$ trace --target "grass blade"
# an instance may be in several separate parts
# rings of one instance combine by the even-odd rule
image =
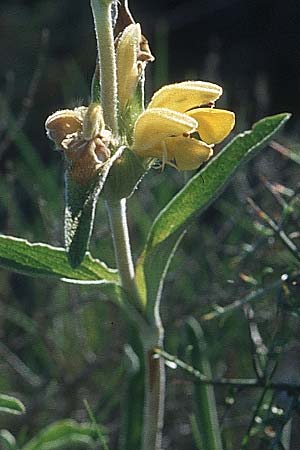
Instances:
[[[218,421],[217,410],[213,386],[207,384],[197,383],[194,387],[195,411],[195,417],[199,432],[199,437],[201,441],[202,450],[223,450],[219,425]],[[193,317],[186,321],[186,331],[189,345],[192,345],[191,358],[192,365],[208,378],[212,378],[210,366],[206,353],[206,344],[201,326]]]

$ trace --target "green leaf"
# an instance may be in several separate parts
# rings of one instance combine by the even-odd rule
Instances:
[[[103,188],[110,169],[114,163],[123,153],[125,147],[121,147],[103,166],[96,180],[85,186],[76,183],[71,179],[67,170],[65,176],[65,181],[66,189],[65,200],[66,204],[65,209],[65,243],[70,264],[74,268],[79,266],[83,260],[89,244],[90,237],[92,232],[96,207],[99,195]]]
[[[238,135],[227,145],[223,149],[217,156],[210,161],[204,169],[193,177],[189,181],[158,215],[154,222],[149,234],[147,245],[147,251],[161,243],[181,227],[197,212],[198,214],[204,211],[221,193],[239,166],[253,157],[284,124],[289,119],[290,114],[284,113],[264,118],[256,123],[251,130]]]
[[[23,414],[25,411],[25,407],[22,402],[14,397],[8,395],[2,394],[0,394],[0,412],[18,415]]]
[[[94,415],[87,400],[85,398],[84,400],[84,404],[88,414],[89,418],[94,426],[95,427],[98,439],[98,441],[100,444],[102,449],[105,450],[109,450],[109,447],[108,447],[106,438],[100,426],[98,426]]]
[[[40,432],[21,449],[24,450],[63,450],[67,447],[72,448],[77,445],[86,448],[93,447],[97,438],[97,429],[94,425],[84,424],[80,424],[73,420],[68,420],[57,421],[45,428]]]
[[[86,254],[83,262],[79,268],[73,269],[70,267],[65,249],[41,243],[29,243],[28,241],[10,236],[0,235],[0,267],[27,275],[32,276],[39,276],[52,277],[66,282],[84,284],[118,283],[118,276],[117,271],[109,268],[102,262],[96,259],[92,258],[90,254]]]
[[[216,403],[213,386],[203,383],[195,383],[193,399],[194,399],[196,424],[198,428],[199,441],[201,450],[223,450],[218,420]],[[203,375],[210,379],[212,378],[211,370],[209,361],[207,357],[207,349],[203,331],[199,323],[193,318],[191,318],[186,321],[185,328],[187,336],[188,345],[192,347],[191,354],[191,362],[192,366],[199,370]]]
[[[153,318],[154,309],[159,305],[165,279],[172,259],[185,233],[184,232],[179,235],[177,233],[165,241],[160,245],[141,255],[138,261],[136,269],[136,280],[139,292],[143,300],[146,304],[146,312],[149,318]]]
[[[7,430],[6,429],[2,429],[1,431],[0,429],[0,448],[3,450],[17,450],[18,448],[17,446],[15,437]]]

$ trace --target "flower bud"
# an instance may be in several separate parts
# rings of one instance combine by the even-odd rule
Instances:
[[[73,110],[66,109],[57,111],[49,116],[45,124],[47,135],[55,144],[57,148],[62,150],[62,141],[68,136],[72,135],[81,131],[83,122],[84,115],[87,109],[86,107],[80,107]]]
[[[84,107],[75,108],[74,110],[64,110],[58,111],[50,116],[47,120],[45,125],[48,137],[55,142],[56,147],[63,152],[66,158],[68,176],[76,183],[83,186],[87,186],[95,180],[105,162],[110,158],[111,154],[109,147],[111,140],[111,133],[105,127],[101,105],[93,102],[88,108]]]
[[[139,74],[139,70],[137,60],[140,38],[141,40],[141,29],[139,24],[132,24],[127,26],[119,39],[116,53],[118,86],[118,96],[121,109],[124,109],[129,100],[133,97],[138,82]]]
[[[94,137],[98,135],[102,135],[105,127],[102,108],[101,108],[100,104],[96,103],[92,103],[88,108],[84,118],[82,127],[83,137],[86,140],[90,140]]]
[[[141,34],[141,28],[139,24],[134,23],[127,26],[117,40],[116,58],[117,66],[118,90],[119,103],[122,111],[124,110],[128,103],[133,97],[139,80],[145,68],[146,63],[154,59],[150,51],[147,39]]]

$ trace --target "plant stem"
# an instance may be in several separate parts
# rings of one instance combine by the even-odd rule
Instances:
[[[163,332],[158,311],[154,312],[153,325],[146,321],[141,314],[142,306],[135,282],[135,273],[130,244],[126,213],[126,199],[122,199],[117,202],[107,202],[107,206],[114,245],[116,261],[122,287],[126,293],[128,304],[128,313],[133,312],[132,318],[137,323],[140,336],[144,344],[144,350],[146,371],[145,384],[144,425],[143,450],[161,450],[161,434],[163,422],[165,379],[164,363],[162,359],[155,356],[155,348],[162,346]],[[100,77],[100,94],[105,124],[110,128],[115,138],[118,138],[117,104],[117,86],[116,63],[111,16],[111,0],[90,0],[93,13],[97,39]]]
[[[91,0],[91,5],[93,13],[97,42],[99,63],[101,90],[101,105],[103,110],[104,118],[106,126],[110,128],[115,138],[118,136],[117,107],[117,86],[116,63],[113,32],[111,17],[111,7],[112,1],[104,0]]]
[[[145,390],[144,415],[143,450],[161,450],[162,432],[164,417],[165,382],[165,366],[162,358],[157,358],[155,351],[155,346],[148,348],[144,343],[145,365]],[[161,347],[163,338],[163,331],[160,326],[160,329],[154,329],[154,336],[157,335],[157,343],[158,347]]]
[[[162,346],[163,336],[163,330],[158,311],[155,311],[155,315],[153,324],[148,323],[140,317],[134,316],[128,311],[137,325],[144,347],[145,371],[145,391],[144,416],[143,450],[160,450],[161,446],[161,437],[163,424],[164,408],[165,384],[165,375],[164,362],[162,358],[158,358],[155,354],[155,349]],[[132,259],[126,216],[126,199],[123,199],[116,203],[107,204],[114,245],[117,266],[120,276],[121,284],[127,295],[129,307],[136,307],[131,313],[139,313],[136,309],[141,310],[141,304],[138,295],[134,275],[134,267]]]
[[[131,251],[128,227],[126,213],[126,200],[125,198],[118,201],[107,205],[110,223],[113,239],[116,262],[122,286],[129,298],[129,301],[136,301],[137,291],[135,281],[135,274]]]

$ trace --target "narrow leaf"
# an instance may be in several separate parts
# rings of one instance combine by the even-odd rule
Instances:
[[[207,384],[197,383],[194,387],[194,399],[196,423],[198,427],[199,436],[201,443],[201,450],[223,450],[218,420],[216,403],[213,386]],[[207,356],[206,344],[201,326],[193,317],[186,321],[186,330],[188,342],[192,349],[191,354],[191,364],[196,368],[205,376],[210,379],[212,378],[210,366]]]
[[[143,347],[139,333],[132,323],[128,330],[128,343],[125,347],[125,380],[123,397],[121,403],[121,414],[122,419],[119,442],[119,450],[140,450],[142,446],[141,437],[142,439],[144,398],[144,377],[145,379],[144,364]]]
[[[109,448],[106,441],[106,438],[100,427],[98,426],[94,415],[87,400],[85,398],[84,400],[84,404],[91,422],[95,427],[97,433],[98,439],[98,440],[100,443],[103,450],[109,450]]]
[[[201,213],[219,196],[239,166],[253,157],[284,124],[289,119],[290,114],[285,113],[265,118],[256,123],[251,130],[240,134],[233,139],[217,156],[210,161],[204,169],[193,177],[189,181],[158,215],[150,231],[147,244],[147,251],[161,243],[182,226],[196,213]]]
[[[0,267],[27,275],[32,276],[39,276],[52,277],[66,282],[84,284],[118,283],[118,278],[117,271],[109,268],[102,262],[96,259],[92,258],[90,254],[86,254],[83,262],[79,268],[75,269],[70,267],[65,249],[41,243],[29,243],[28,241],[10,236],[0,235]]]
[[[99,195],[103,188],[110,169],[114,163],[123,153],[125,147],[121,147],[103,166],[100,173],[96,179],[86,186],[83,186],[71,180],[67,169],[65,177],[66,192],[65,221],[65,240],[69,261],[72,267],[76,267],[80,265],[88,248],[89,242],[93,227],[96,206]]]
[[[15,437],[7,430],[6,429],[2,429],[1,431],[0,429],[0,448],[3,450],[17,450],[18,448],[17,446]]]
[[[22,402],[14,397],[8,395],[2,394],[0,394],[0,412],[18,415],[23,414],[25,411],[25,407]]]
[[[78,445],[84,446],[86,448],[94,447],[95,442],[97,439],[97,429],[94,425],[84,424],[80,424],[73,420],[66,419],[68,420],[62,420],[54,423],[45,428],[40,432],[21,449],[24,450],[61,450]]]

